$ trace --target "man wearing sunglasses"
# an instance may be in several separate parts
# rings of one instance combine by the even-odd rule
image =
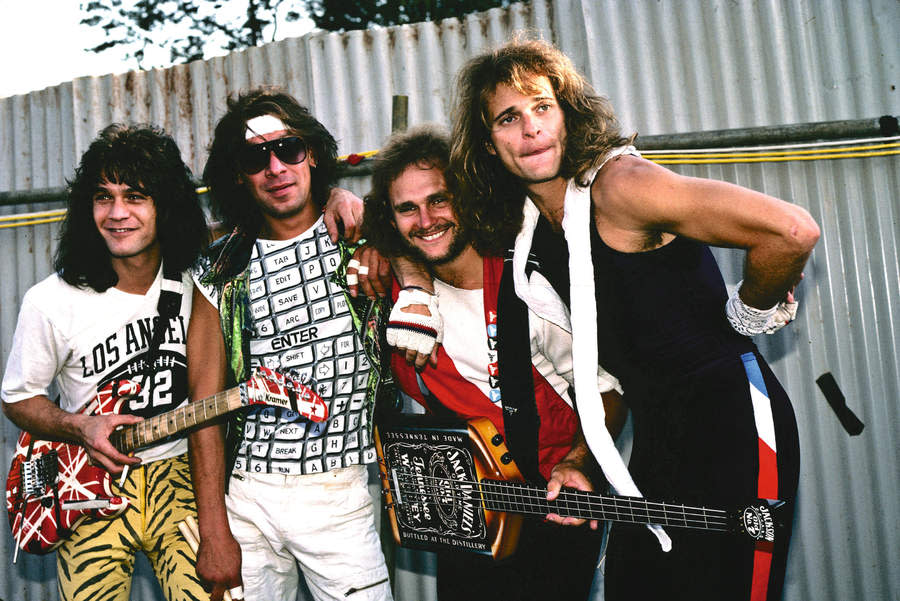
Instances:
[[[366,326],[377,322],[382,301],[346,301],[344,276],[351,249],[330,239],[321,212],[336,175],[336,141],[319,121],[287,94],[259,89],[229,100],[228,112],[218,123],[204,175],[212,190],[212,207],[229,233],[211,246],[195,276],[195,310],[188,334],[188,375],[191,398],[200,400],[247,379],[253,367],[265,366],[296,379],[320,396],[328,406],[328,420],[315,423],[290,410],[261,406],[231,418],[225,432],[219,425],[196,431],[189,439],[201,538],[197,564],[197,575],[212,587],[212,600],[242,584],[247,599],[293,599],[297,593],[299,564],[314,599],[392,599],[387,570],[374,523],[374,505],[367,488],[368,464],[376,459],[369,425],[379,376],[367,353]]]

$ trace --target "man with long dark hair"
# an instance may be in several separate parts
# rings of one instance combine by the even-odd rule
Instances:
[[[128,600],[136,551],[146,552],[168,601],[201,599],[205,594],[196,576],[189,547],[177,529],[177,522],[196,513],[187,457],[187,442],[184,436],[169,438],[127,457],[110,444],[109,436],[118,426],[134,424],[187,403],[186,334],[191,311],[192,283],[189,269],[208,239],[206,224],[190,174],[173,139],[154,127],[113,125],[103,130],[84,154],[69,187],[67,212],[55,260],[55,273],[33,287],[25,294],[2,387],[4,413],[19,426],[39,438],[68,440],[83,445],[93,463],[116,475],[130,466],[124,481],[112,483],[112,494],[128,500],[124,514],[112,520],[87,519],[58,550],[57,565],[60,598],[66,601],[103,599]],[[120,390],[128,380],[140,386],[138,395],[123,402],[122,413],[101,415],[81,412],[104,389]],[[60,394],[58,404],[48,398],[54,379]],[[160,303],[161,296],[174,302]]]
[[[473,236],[495,236],[516,244],[514,280],[517,294],[540,315],[553,315],[572,331],[576,396],[586,438],[611,482],[621,494],[646,496],[699,505],[728,506],[759,497],[784,499],[791,507],[799,480],[797,428],[789,399],[749,337],[773,332],[791,320],[797,308],[791,295],[820,232],[806,210],[773,197],[723,182],[680,176],[640,157],[620,131],[608,102],[596,94],[562,53],[543,41],[516,40],[473,59],[460,70],[450,169],[458,176],[463,221],[474,228]],[[790,531],[791,510],[773,549],[727,537],[676,531],[619,526],[612,528],[606,572],[606,599],[780,599]],[[635,438],[628,475],[603,428],[594,375],[598,361],[621,381],[634,421]],[[744,280],[730,297],[707,244],[746,249]],[[545,271],[549,281],[527,276],[523,267],[529,251],[561,268]]]
[[[230,421],[226,430],[217,426],[201,429],[191,436],[191,460],[198,503],[201,542],[197,563],[198,576],[213,586],[212,599],[219,599],[224,591],[242,585],[248,599],[287,599],[296,596],[299,566],[315,599],[391,599],[388,574],[374,522],[374,505],[367,488],[367,464],[376,460],[370,429],[378,382],[378,353],[370,328],[379,320],[382,303],[365,300],[351,303],[343,291],[351,249],[329,237],[321,211],[336,176],[336,142],[326,128],[289,94],[260,88],[228,100],[228,110],[217,125],[204,177],[212,188],[213,207],[228,234],[212,245],[196,275],[195,310],[188,337],[189,377],[192,398],[200,399],[247,379],[254,367],[279,370],[301,394],[327,406],[327,419],[322,422],[303,412],[273,407],[254,408]]]

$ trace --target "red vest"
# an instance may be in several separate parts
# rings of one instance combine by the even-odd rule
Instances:
[[[505,437],[503,413],[478,387],[459,374],[450,356],[440,346],[437,357],[438,367],[427,366],[420,375],[431,395],[440,401],[444,407],[462,419],[486,416]],[[548,480],[551,470],[570,450],[578,425],[578,419],[573,409],[561,398],[550,384],[532,365],[532,373],[535,385],[535,398],[540,424],[538,435],[538,454],[539,472]],[[405,356],[393,351],[391,358],[391,365],[397,384],[402,391],[413,398],[427,409],[431,410],[418,384],[414,368],[406,363]],[[493,309],[502,311],[502,307],[497,308],[498,288],[504,260],[496,257],[484,257],[484,294],[486,311]],[[393,293],[394,301],[399,291],[399,287],[395,281]],[[515,377],[504,372],[500,377]],[[453,316],[443,316],[445,320]]]

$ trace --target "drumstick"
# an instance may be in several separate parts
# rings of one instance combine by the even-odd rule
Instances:
[[[189,515],[185,518],[184,522],[190,530],[194,537],[199,543],[200,538],[199,529],[197,522],[193,515]]]
[[[177,527],[184,537],[192,551],[197,554],[199,547],[199,533],[196,522],[193,516],[188,516],[184,521],[178,522]],[[223,594],[223,601],[233,601],[230,593],[227,589]]]

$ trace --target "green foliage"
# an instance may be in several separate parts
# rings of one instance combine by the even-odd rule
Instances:
[[[429,0],[409,1],[387,0],[357,0],[353,2],[342,0],[303,0],[310,17],[318,28],[334,31],[364,29],[372,25],[388,26],[425,21],[438,21],[446,18],[462,16],[469,13],[483,11],[496,7],[504,7],[510,4],[511,0]]]
[[[125,60],[135,59],[138,68],[145,68],[149,48],[168,49],[170,63],[187,62],[204,58],[210,45],[229,51],[258,45],[273,40],[279,19],[290,22],[298,20],[301,16],[296,10],[281,10],[283,4],[290,9],[289,0],[189,0],[92,0],[79,5],[84,16],[80,24],[103,29],[105,40],[88,50],[99,53],[118,47],[126,48]],[[237,4],[244,5],[240,12],[234,11]],[[223,9],[228,9],[229,15],[223,15]]]
[[[262,44],[274,40],[279,23],[298,21],[307,14],[319,28],[333,31],[363,29],[373,25],[387,26],[424,21],[435,21],[510,4],[511,0],[263,0],[90,0],[80,3],[83,18],[80,24],[102,30],[105,39],[87,50],[98,53],[118,48],[125,49],[125,60],[135,59],[138,69],[159,66],[159,51],[168,51],[168,63],[179,63],[205,58],[210,50],[235,50]]]

